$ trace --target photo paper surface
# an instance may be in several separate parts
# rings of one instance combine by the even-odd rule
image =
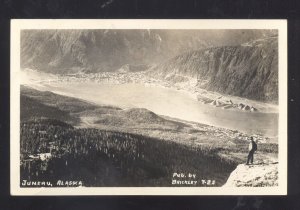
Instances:
[[[11,20],[11,195],[285,195],[287,191],[287,26],[286,20]]]

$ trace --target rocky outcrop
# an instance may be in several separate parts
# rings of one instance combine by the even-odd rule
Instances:
[[[278,163],[270,163],[266,164],[260,164],[248,165],[242,164],[238,165],[236,169],[231,173],[226,183],[223,187],[265,187],[278,186]]]

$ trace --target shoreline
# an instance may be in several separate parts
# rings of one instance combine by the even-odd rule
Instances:
[[[157,79],[148,76],[147,71],[137,72],[128,72],[124,73],[116,72],[87,73],[68,74],[60,75],[59,74],[60,78],[54,74],[41,72],[37,70],[26,69],[20,71],[26,74],[26,71],[46,75],[50,77],[47,81],[47,79],[35,82],[42,83],[52,83],[79,82],[84,83],[91,82],[95,83],[116,85],[121,84],[138,84],[142,85],[146,87],[154,87],[165,88],[173,91],[177,91],[185,94],[197,101],[201,102],[202,99],[208,99],[212,101],[219,101],[220,97],[225,106],[231,104],[225,104],[227,100],[228,101],[233,101],[235,105],[242,104],[252,106],[258,109],[257,111],[261,113],[278,113],[278,105],[270,103],[243,98],[237,96],[233,96],[219,93],[203,89],[198,87],[195,81],[191,81],[179,83],[175,83],[171,84],[170,82]],[[223,108],[218,106],[217,106],[217,108]],[[196,79],[190,78],[192,80]]]
[[[192,92],[191,89],[181,88],[176,88],[176,86],[169,86],[166,84],[155,81],[154,82],[148,81],[148,78],[145,78],[146,82],[142,81],[137,82],[133,81],[129,83],[122,83],[118,80],[108,81],[107,82],[103,81],[100,82],[94,79],[90,78],[92,74],[84,74],[84,78],[77,78],[73,76],[64,76],[60,77],[45,73],[41,73],[48,75],[53,79],[55,76],[57,80],[53,80],[50,81],[43,77],[44,80],[35,82],[28,82],[23,85],[25,85],[44,91],[49,89],[49,86],[55,86],[55,84],[61,84],[58,87],[62,84],[66,84],[70,83],[81,84],[90,83],[90,84],[117,85],[131,85],[137,84],[146,87],[162,88],[168,90],[180,93],[190,98],[194,101],[199,103],[200,107],[203,106],[209,106],[209,112],[215,112],[214,109],[218,112],[229,112],[234,114],[238,116],[240,112],[240,114],[244,115],[248,112],[251,117],[252,113],[238,109],[228,109],[228,111],[221,111],[221,107],[214,106],[210,104],[200,105],[201,101],[198,100],[199,96],[199,91]],[[166,116],[169,118],[178,119],[175,121],[184,121],[193,123],[198,124],[204,124],[206,125],[224,129],[235,130],[229,126],[221,125],[219,123],[213,122],[215,119],[210,123],[206,120],[198,121],[186,118],[181,118],[178,116],[174,116],[166,114],[163,114],[145,107],[145,108],[150,110],[161,116]],[[86,98],[75,95],[74,94],[59,90],[51,90],[51,92],[62,95],[70,97],[74,97],[87,102],[104,106],[117,106],[123,109],[134,108],[139,108],[139,106],[135,107],[131,107],[124,105],[116,105],[112,102],[104,103],[99,104]],[[257,134],[273,138],[275,138],[279,135],[271,131],[269,131],[262,128],[255,131],[256,128],[250,129],[247,128],[243,129],[236,129],[241,132],[246,133],[249,135],[253,134]],[[261,114],[279,114],[275,112],[253,112],[254,116]],[[39,76],[40,71],[30,70],[29,71],[38,73],[33,76]],[[212,93],[208,91],[205,91],[209,94],[213,94],[216,98],[216,93]],[[118,74],[110,73],[113,75],[119,78]],[[247,98],[243,100],[249,101]]]

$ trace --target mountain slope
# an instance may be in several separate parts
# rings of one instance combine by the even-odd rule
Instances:
[[[248,42],[241,45],[217,47],[184,53],[154,67],[150,70],[150,75],[157,78],[170,81],[175,83],[182,82],[192,79],[197,79],[197,85],[201,88],[226,94],[238,96],[256,100],[277,102],[278,98],[278,47],[277,36],[272,36]]]
[[[174,56],[180,52],[184,52],[191,49],[195,49],[204,48],[209,46],[208,42],[203,41],[196,36],[180,34],[173,34],[160,30],[23,30],[21,36],[21,67],[56,73],[62,73],[77,72],[82,70],[89,72],[114,71],[126,64],[138,65],[141,64],[148,65],[162,60],[169,56]],[[174,44],[175,40],[181,40],[176,42],[176,47]],[[179,38],[184,36],[184,40]]]
[[[49,91],[39,91],[26,86],[21,86],[21,96],[23,96],[35,101],[40,104],[47,105],[45,106],[53,107],[64,112],[72,113],[76,113],[84,111],[93,110],[99,107],[97,106],[82,100],[76,98],[64,96],[53,93]],[[29,107],[31,106],[25,104],[24,102],[24,107]]]
[[[22,94],[20,99],[21,107],[21,112],[20,117],[21,121],[27,121],[39,119],[53,119],[58,120],[69,123],[75,124],[79,123],[80,119],[76,117],[71,115],[69,112],[61,110],[55,107],[46,105],[33,98],[26,96]]]

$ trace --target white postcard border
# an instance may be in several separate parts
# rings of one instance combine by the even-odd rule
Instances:
[[[10,164],[10,177],[11,195],[34,195],[38,196],[45,195],[286,195],[287,193],[287,95],[287,20],[198,20],[194,19],[188,20],[160,20],[156,19],[138,20],[122,20],[118,19],[94,20],[68,19],[60,20],[56,19],[48,20],[35,19],[19,20],[15,19],[11,21],[11,58],[10,62],[11,66],[10,73],[11,80],[10,93]],[[278,44],[279,61],[278,65],[279,77],[279,138],[278,142],[279,148],[278,158],[279,162],[279,187],[235,187],[231,188],[227,187],[75,187],[61,188],[57,187],[53,188],[21,188],[20,185],[20,82],[20,32],[24,29],[278,29],[279,33]]]

